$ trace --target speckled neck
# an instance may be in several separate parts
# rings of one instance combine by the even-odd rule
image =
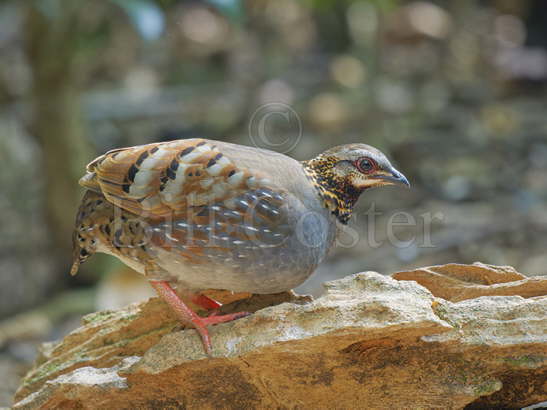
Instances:
[[[326,208],[330,210],[342,224],[347,224],[352,215],[353,208],[359,197],[362,191],[357,189],[346,180],[335,175],[333,169],[338,161],[336,157],[320,155],[310,160],[302,162],[303,168],[307,177],[316,189]]]

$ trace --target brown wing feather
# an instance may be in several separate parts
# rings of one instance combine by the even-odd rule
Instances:
[[[87,168],[87,173],[79,182],[89,189],[103,193],[108,201],[132,213],[152,218],[157,217],[165,217],[185,211],[190,207],[198,206],[235,197],[251,186],[257,184],[259,177],[246,169],[241,169],[222,153],[220,149],[211,141],[200,139],[189,139],[118,149],[110,151],[91,162]]]

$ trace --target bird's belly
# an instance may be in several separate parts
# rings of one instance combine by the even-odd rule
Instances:
[[[162,248],[151,249],[155,261],[170,276],[172,281],[178,282],[180,286],[189,289],[224,289],[239,292],[247,292],[263,294],[281,292],[295,288],[307,279],[326,255],[334,242],[336,226],[321,215],[312,214],[304,218],[300,218],[292,233],[277,244],[270,244],[257,241],[250,241],[233,248],[221,248],[214,246],[205,246],[189,258],[180,254],[174,249],[169,250]]]
[[[239,249],[231,251],[206,251],[205,255],[192,261],[164,249],[156,249],[157,263],[164,271],[168,272],[172,280],[184,288],[197,290],[202,289],[224,289],[239,292],[246,292],[262,294],[277,293],[295,288],[309,277],[326,254],[327,249],[302,249],[288,245],[274,248],[258,249]]]
[[[179,262],[176,258],[165,258],[161,265],[170,275],[170,279],[180,287],[191,290],[216,289],[224,289],[236,292],[247,292],[261,294],[277,293],[291,289],[299,285],[312,273],[312,269],[307,270],[301,269],[296,272],[292,269],[285,269],[273,268],[264,264],[257,264],[251,269],[246,269],[235,263],[229,263],[221,264],[213,263],[198,265]]]

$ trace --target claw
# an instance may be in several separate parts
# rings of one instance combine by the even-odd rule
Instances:
[[[244,317],[251,315],[249,312],[237,312],[237,313],[215,316],[211,316],[204,318],[199,318],[199,321],[194,321],[192,322],[194,326],[198,332],[200,334],[205,351],[208,356],[212,357],[212,347],[211,340],[207,326],[214,325],[227,322],[238,319]]]
[[[168,283],[164,281],[150,281],[151,285],[162,299],[168,304],[180,320],[185,324],[191,323],[198,332],[202,340],[205,351],[208,356],[212,356],[212,348],[211,339],[208,331],[207,326],[232,321],[250,315],[250,312],[240,312],[223,315],[214,315],[203,318],[199,316],[188,307],[180,298]],[[203,295],[199,295],[191,300],[194,301],[197,299],[211,307],[217,308],[222,306],[220,303]],[[201,306],[204,306],[204,304],[195,302]]]

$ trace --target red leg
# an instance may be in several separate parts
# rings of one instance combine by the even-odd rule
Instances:
[[[188,307],[180,298],[168,283],[164,281],[150,281],[151,286],[155,289],[158,294],[171,308],[180,320],[186,324],[191,323],[197,330],[201,337],[206,353],[210,356],[212,347],[210,337],[207,326],[230,321],[247,316],[251,313],[245,312],[241,312],[230,314],[203,318],[199,316]]]

